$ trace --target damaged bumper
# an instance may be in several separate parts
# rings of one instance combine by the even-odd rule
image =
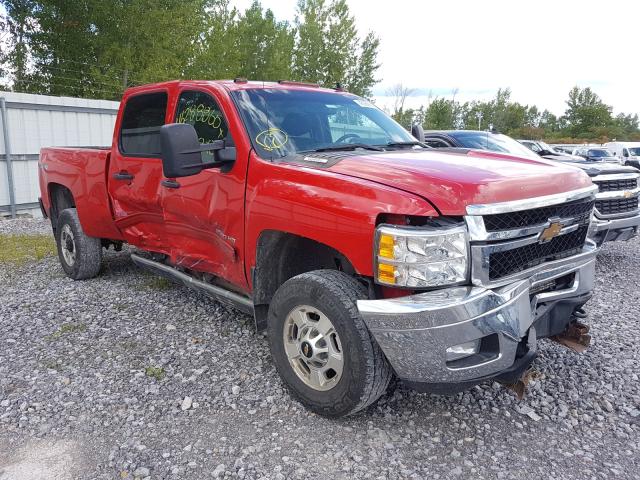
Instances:
[[[622,241],[631,239],[637,234],[640,223],[640,212],[637,215],[625,218],[612,218],[614,219],[595,218],[596,226],[596,232],[594,239],[599,246],[606,241]]]
[[[417,389],[438,392],[456,391],[490,378],[508,379],[510,373],[519,373],[530,364],[535,356],[537,338],[555,335],[563,331],[570,321],[572,312],[589,300],[594,285],[595,259],[598,249],[593,245],[584,248],[581,254],[546,264],[529,277],[498,288],[487,288],[475,286],[455,287],[400,298],[358,301],[358,309],[372,335],[380,346],[400,379]]]

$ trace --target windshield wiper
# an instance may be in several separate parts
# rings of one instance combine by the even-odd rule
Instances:
[[[383,149],[377,146],[361,143],[354,143],[352,144],[344,144],[322,147],[315,149],[299,152],[298,153],[322,152],[337,151],[346,151],[358,149],[358,148],[368,150],[379,151],[383,151]]]
[[[422,142],[418,141],[408,141],[404,142],[389,142],[380,146],[389,147],[394,147],[413,146],[420,146],[424,148],[431,148],[426,144]]]

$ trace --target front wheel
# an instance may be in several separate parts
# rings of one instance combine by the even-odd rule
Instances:
[[[366,298],[366,290],[358,281],[342,272],[327,270],[319,270],[296,276],[283,284],[276,293],[270,305],[268,319],[268,333],[271,352],[278,372],[291,393],[310,410],[329,417],[338,417],[354,413],[366,407],[378,399],[385,391],[392,375],[391,368],[379,347],[372,339],[357,310],[356,300]]]

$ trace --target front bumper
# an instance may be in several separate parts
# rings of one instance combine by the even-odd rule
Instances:
[[[540,322],[543,337],[563,330],[569,322],[573,309],[585,303],[590,297],[594,284],[595,260],[598,250],[593,244],[588,243],[583,252],[576,256],[546,264],[544,269],[536,270],[529,278],[516,281],[508,285],[491,289],[477,286],[455,287],[400,298],[358,301],[358,309],[368,328],[383,351],[400,379],[410,384],[469,386],[513,369],[524,356],[532,360],[536,347],[536,322]],[[480,351],[471,356],[447,362],[447,348],[480,339]],[[571,279],[559,289],[548,291],[543,288],[550,280]],[[563,315],[552,313],[557,308]]]
[[[640,213],[638,213],[632,217],[622,218],[614,218],[608,219],[595,217],[596,227],[596,233],[594,239],[599,246],[606,241],[619,241],[628,240],[636,236],[640,225]]]

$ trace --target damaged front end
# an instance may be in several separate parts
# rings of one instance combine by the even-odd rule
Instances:
[[[438,393],[452,393],[489,379],[493,379],[511,387],[518,395],[523,395],[529,376],[529,368],[536,355],[538,338],[553,337],[568,344],[567,335],[574,335],[574,343],[585,343],[585,336],[575,337],[578,327],[574,314],[590,299],[594,285],[595,263],[598,247],[590,238],[595,188],[586,189],[541,200],[529,200],[516,203],[468,207],[469,216],[465,217],[469,238],[470,263],[469,276],[471,285],[458,285],[397,298],[358,301],[358,308],[367,326],[401,380],[417,390]]]

